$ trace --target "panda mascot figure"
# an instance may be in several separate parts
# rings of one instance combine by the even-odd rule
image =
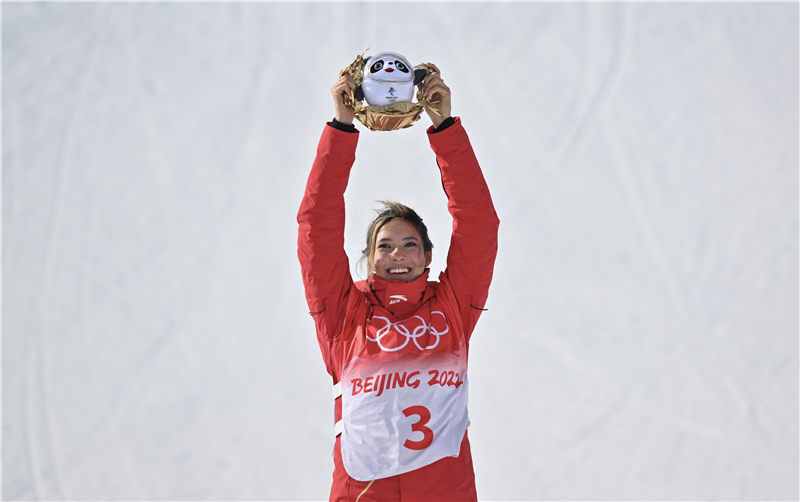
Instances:
[[[353,110],[356,118],[373,131],[387,131],[409,127],[417,120],[426,105],[434,107],[436,103],[424,101],[420,92],[416,94],[417,102],[413,102],[415,87],[425,79],[430,70],[424,64],[412,67],[406,58],[397,53],[387,51],[365,58],[363,54],[357,56],[347,69],[358,85],[352,95],[345,97],[345,104]]]
[[[388,106],[400,101],[410,102],[413,98],[415,88],[427,75],[427,68],[413,68],[403,56],[390,52],[385,52],[365,59],[365,69],[362,82],[356,92],[356,99],[361,99],[361,95],[370,106]]]

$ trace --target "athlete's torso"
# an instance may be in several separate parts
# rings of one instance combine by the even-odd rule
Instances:
[[[390,288],[394,285],[378,282],[378,292],[362,282],[355,286],[359,291],[348,304],[349,314],[341,337],[342,443],[343,463],[349,475],[358,480],[383,478],[414,470],[449,456],[457,456],[469,421],[467,410],[467,343],[453,295],[444,283],[426,283],[423,277],[416,289],[405,284],[401,294]],[[422,299],[411,309],[405,304],[409,296]]]

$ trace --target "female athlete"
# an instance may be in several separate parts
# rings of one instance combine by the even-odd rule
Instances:
[[[498,220],[490,194],[460,118],[451,118],[451,93],[434,64],[427,65],[434,71],[421,83],[426,101],[437,95],[437,110],[425,109],[433,124],[426,131],[439,168],[453,223],[446,268],[435,282],[428,278],[433,246],[421,218],[410,207],[390,202],[369,227],[364,253],[370,273],[366,281],[353,282],[344,248],[345,203],[343,197],[354,160],[359,133],[353,125],[354,113],[344,105],[343,94],[354,91],[355,83],[343,70],[332,88],[335,116],[324,128],[298,214],[298,252],[306,294],[326,368],[333,380],[335,425],[334,468],[330,501],[477,501],[468,433],[469,420],[467,409],[467,360],[470,338],[488,295],[497,247]]]

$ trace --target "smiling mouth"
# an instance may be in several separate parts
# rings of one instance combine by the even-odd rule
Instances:
[[[389,269],[389,273],[394,275],[395,274],[405,274],[410,272],[410,268],[391,268],[393,269]]]
[[[386,68],[385,71],[388,72],[392,72],[395,70],[392,68]]]

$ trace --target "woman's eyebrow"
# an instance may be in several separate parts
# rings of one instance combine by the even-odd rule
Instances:
[[[400,239],[401,241],[412,240],[416,241],[420,240],[417,237],[413,236],[408,236]],[[377,242],[390,242],[394,240],[391,238],[386,237],[378,240]]]

